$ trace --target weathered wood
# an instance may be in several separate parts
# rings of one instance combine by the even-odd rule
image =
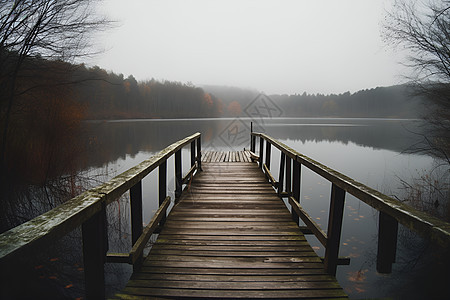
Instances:
[[[288,197],[292,195],[292,188],[291,190],[292,184],[292,162],[291,158],[287,157],[286,158],[286,179],[285,190],[287,194],[286,196]]]
[[[195,150],[196,142],[194,141],[192,141],[190,147],[191,145],[190,150],[190,155],[191,163],[191,167],[195,165],[196,161],[196,154]]]
[[[263,169],[267,178],[272,185],[272,186],[277,187],[278,187],[278,183],[273,176],[270,171],[268,166],[265,163],[263,166]]]
[[[197,166],[199,171],[202,171],[202,159],[201,142],[201,136],[199,135],[197,139],[197,145],[196,149],[197,153]]]
[[[301,179],[301,164],[294,160],[293,163],[293,172],[292,185],[293,191],[292,196],[293,194],[294,199],[300,203],[300,199]],[[292,217],[294,221],[298,224],[299,224],[299,216],[296,211],[292,208]]]
[[[106,262],[111,263],[124,263],[131,264],[129,253],[107,253],[106,258]]]
[[[307,213],[293,197],[289,197],[289,202],[292,208],[307,226],[314,234],[321,243],[323,246],[327,246],[327,236],[326,234],[320,227]]]
[[[175,203],[177,203],[178,202],[182,192],[182,172],[181,149],[179,149],[175,154],[175,164],[174,162],[175,168]]]
[[[165,200],[167,196],[167,161],[166,161],[159,166],[158,175],[158,200],[159,206],[161,206]],[[166,212],[162,217],[160,223],[161,226],[163,226],[166,220]]]
[[[182,184],[188,184],[190,180],[191,180],[194,173],[197,169],[197,166],[194,164],[187,173],[182,179]]]
[[[393,217],[401,224],[427,239],[444,248],[450,248],[450,224],[426,213],[413,208],[407,204],[399,201],[381,193],[378,191],[365,185],[302,154],[296,151],[284,144],[263,133],[252,133],[252,135],[260,137],[260,141],[266,141],[282,151],[288,156],[334,184],[372,207]]]
[[[142,199],[142,181],[141,180],[130,189],[130,201],[131,221],[132,245],[136,243],[143,231],[143,215],[142,204],[143,206]],[[133,268],[139,268],[143,261],[142,253],[139,253],[141,257],[136,257],[133,263]]]
[[[266,139],[266,151],[265,164],[270,171],[271,161],[271,146],[270,141],[269,143]]]
[[[339,248],[343,217],[345,197],[345,191],[333,184],[332,185],[329,216],[327,236],[327,240],[326,244],[324,264],[325,264],[325,270],[331,275],[335,275],[338,261]]]
[[[392,269],[392,265],[395,261],[396,254],[397,242],[398,222],[392,217],[383,212],[379,212],[378,242],[377,259],[377,272],[382,273],[391,273]]]
[[[297,225],[292,221],[288,210],[273,188],[265,181],[263,173],[256,165],[246,161],[243,152],[231,152],[231,163],[204,163],[202,173],[195,175],[189,189],[185,189],[179,201],[170,212],[165,225],[160,233],[140,271],[133,274],[131,280],[120,295],[127,295],[161,297],[187,297],[198,298],[251,297],[252,294],[231,293],[235,291],[251,291],[260,298],[299,298],[313,296],[318,298],[337,297],[346,297],[334,277],[325,275],[323,263],[307,242]],[[255,180],[259,181],[262,176],[262,182],[254,185]],[[285,296],[285,292],[296,292]]]
[[[264,146],[264,139],[261,135],[259,141],[259,161],[258,163],[260,168],[262,169],[263,167],[263,162]]]
[[[277,188],[278,196],[282,197],[281,196],[282,191],[283,193],[284,185],[285,165],[286,155],[282,152],[281,154],[279,172],[278,189]]]
[[[82,224],[83,257],[85,280],[86,298],[91,299],[103,299],[105,296],[105,286],[104,265],[106,258],[107,248],[107,244],[106,240],[107,236],[106,229],[106,209],[103,204],[103,208],[87,221]]]
[[[129,255],[131,263],[134,265],[142,256],[143,250],[151,236],[153,234],[159,223],[165,214],[170,204],[170,197],[166,197],[166,198],[162,204],[158,209],[153,217],[149,223],[145,228],[140,236],[136,242],[134,243]],[[136,267],[140,269],[140,264]]]

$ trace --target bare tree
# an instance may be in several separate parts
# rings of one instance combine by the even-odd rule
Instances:
[[[94,7],[92,0],[0,0],[0,90],[0,122],[1,133],[0,164],[2,171],[5,164],[5,156],[11,113],[17,96],[29,91],[33,86],[23,86],[18,83],[19,76],[37,76],[37,74],[30,74],[29,70],[37,67],[32,64],[32,58],[48,59],[72,62],[77,58],[90,53],[90,34],[97,30],[105,28],[109,23],[106,19],[98,17],[93,11]]]
[[[408,77],[416,92],[426,97],[428,101],[426,118],[432,126],[417,149],[421,151],[430,152],[437,156],[446,160],[450,165],[450,0],[438,0],[419,1],[413,0],[396,0],[392,11],[387,13],[382,33],[386,43],[393,46],[397,49],[404,50],[408,55],[404,64],[412,70],[412,75]]]

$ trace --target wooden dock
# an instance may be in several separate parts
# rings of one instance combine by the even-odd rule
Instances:
[[[202,172],[198,173],[184,190],[178,202],[169,214],[161,232],[139,271],[135,271],[123,291],[114,296],[121,299],[164,298],[269,298],[275,299],[288,298],[343,298],[347,297],[335,278],[324,271],[324,265],[308,243],[297,225],[292,219],[291,214],[256,163],[251,163],[251,155],[247,150],[238,152],[207,152],[202,155]]]

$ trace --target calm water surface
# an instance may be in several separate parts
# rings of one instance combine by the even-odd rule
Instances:
[[[429,156],[403,153],[420,138],[416,133],[421,133],[421,121],[415,120],[357,119],[295,119],[279,118],[253,122],[254,131],[264,132],[302,153],[336,170],[386,194],[401,197],[403,192],[400,180],[411,181],[435,168],[435,161]],[[351,266],[338,266],[337,279],[352,298],[364,298],[387,297],[410,299],[438,298],[450,295],[448,272],[436,275],[440,267],[439,256],[418,237],[400,226],[397,258],[392,274],[384,275],[376,273],[377,227],[378,214],[375,210],[347,194],[346,200],[340,252],[340,256],[351,256]],[[241,150],[249,147],[250,119],[187,119],[183,120],[142,120],[99,122],[87,122],[86,126],[90,141],[94,141],[95,147],[82,167],[93,174],[104,174],[104,180],[116,175],[141,162],[170,144],[196,132],[202,132],[202,150]],[[327,224],[331,184],[317,175],[302,167],[301,204],[325,231]],[[157,208],[156,172],[152,172],[143,182],[144,194],[144,222],[148,222]],[[120,277],[110,275],[106,278],[116,287],[126,280],[130,270],[125,268]],[[125,219],[120,221],[118,227],[117,239],[129,240],[126,228],[129,222]],[[168,161],[168,192],[173,198],[173,158]],[[272,174],[278,174],[279,151],[272,148]],[[307,236],[319,256],[324,256],[324,249],[313,236]],[[110,209],[111,214],[121,216],[128,207],[119,203]],[[189,162],[189,151],[188,146],[183,152],[184,161]],[[183,165],[184,172],[188,171],[188,165]]]

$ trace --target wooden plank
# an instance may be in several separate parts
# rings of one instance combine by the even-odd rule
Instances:
[[[325,282],[329,281],[334,282],[335,278],[329,275],[323,275],[319,274],[313,275],[276,275],[260,276],[256,275],[252,276],[246,275],[215,275],[193,274],[169,274],[147,273],[134,274],[133,279],[140,280],[161,280],[184,281],[194,281],[198,282],[203,281],[221,281],[244,282],[264,282],[268,281],[271,282],[302,282],[300,281],[319,282],[321,281]]]
[[[312,297],[323,298],[346,297],[334,277],[325,274],[323,263],[307,242],[300,229],[291,219],[291,214],[259,169],[244,152],[233,151],[228,153],[216,153],[209,163],[203,163],[203,172],[196,174],[189,188],[184,190],[179,202],[172,209],[163,228],[139,272],[135,272],[120,296],[126,297],[126,292],[131,297],[161,297],[176,298],[181,297],[204,298],[307,298]],[[225,163],[226,157],[231,161]]]
[[[123,289],[123,292],[128,292],[128,293],[140,296],[146,296],[179,297],[190,297],[217,298],[221,299],[226,298],[260,298],[265,297],[273,299],[293,298],[298,299],[326,298],[327,299],[345,297],[347,296],[341,289],[331,290],[302,290],[300,294],[300,290],[284,291],[283,292],[270,290],[265,291],[253,290],[201,290],[177,289],[169,288],[171,289],[155,288],[136,288],[131,287]]]

